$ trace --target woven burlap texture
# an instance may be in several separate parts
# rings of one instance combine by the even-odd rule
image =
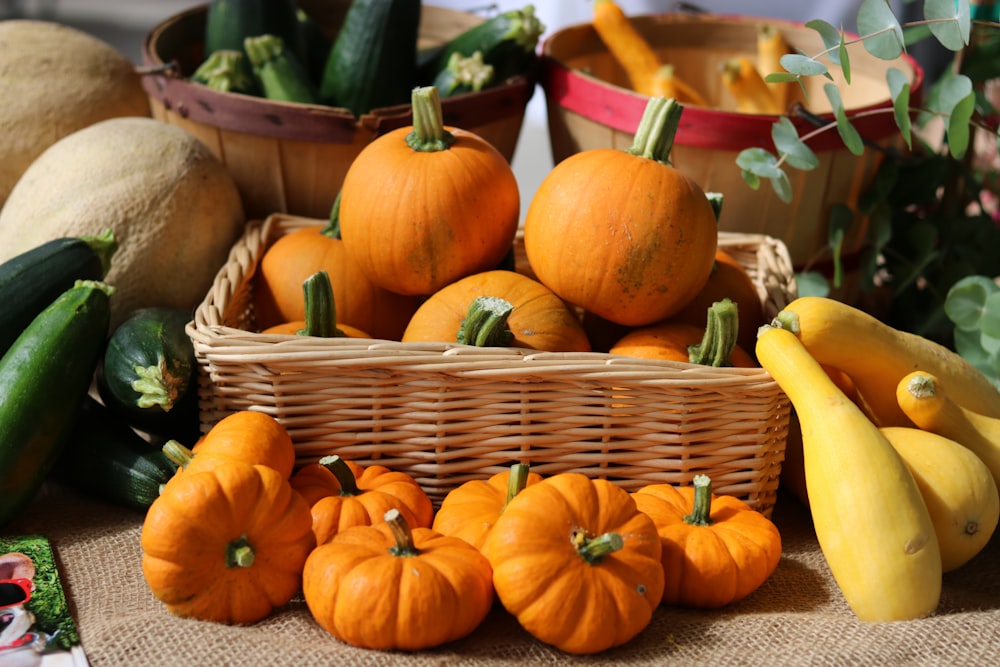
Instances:
[[[994,665],[1000,650],[1000,539],[996,537],[972,562],[945,576],[941,604],[933,617],[909,622],[870,624],[857,620],[844,602],[826,566],[813,533],[807,511],[791,495],[779,498],[773,517],[783,536],[783,557],[772,577],[750,597],[721,611],[697,611],[661,606],[645,631],[624,646],[595,656],[572,657],[533,639],[499,606],[471,636],[441,648],[413,653],[372,651],[351,647],[332,638],[312,620],[301,596],[256,625],[236,627],[173,617],[150,593],[141,574],[140,514],[81,497],[59,488],[47,487],[24,514],[1,531],[5,534],[44,533],[52,540],[84,647],[93,667],[177,666],[198,667],[414,666],[467,665],[473,667],[515,664],[658,665],[844,665]]]

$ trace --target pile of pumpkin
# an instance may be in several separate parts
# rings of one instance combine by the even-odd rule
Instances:
[[[440,100],[433,86],[413,90],[413,126],[390,132],[367,145],[350,165],[328,223],[285,233],[267,248],[253,274],[253,312],[258,330],[268,333],[347,335],[414,342],[453,342],[554,351],[599,351],[692,362],[691,347],[720,340],[725,354],[698,356],[698,362],[752,366],[753,335],[764,321],[760,294],[746,269],[718,246],[717,212],[722,196],[708,194],[667,160],[683,107],[670,99],[651,98],[630,150],[607,149],[582,152],[553,167],[532,199],[524,221],[523,240],[528,266],[511,267],[520,214],[518,185],[508,162],[487,142],[471,132],[442,125]],[[711,305],[716,304],[718,337],[704,342]]]
[[[701,476],[688,488],[656,483],[630,493],[610,482],[568,472],[543,478],[520,463],[486,480],[469,481],[450,491],[436,512],[424,490],[409,475],[374,464],[364,467],[333,455],[293,471],[296,451],[286,430],[273,418],[257,411],[241,411],[222,419],[187,452],[187,460],[148,509],[141,532],[143,574],[152,592],[173,614],[212,622],[252,624],[290,602],[301,591],[313,619],[337,639],[364,648],[418,650],[457,640],[473,632],[488,615],[496,598],[533,637],[571,654],[595,653],[628,642],[647,626],[660,603],[714,609],[748,596],[769,578],[781,556],[781,537],[773,522],[737,498],[712,494],[709,478]]]

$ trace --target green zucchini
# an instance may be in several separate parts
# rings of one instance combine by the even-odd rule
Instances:
[[[456,95],[471,92],[478,92],[492,84],[494,80],[494,69],[492,65],[484,62],[481,52],[477,51],[468,57],[457,52],[453,53],[446,68],[440,71],[434,81],[434,86],[438,89],[441,99]]]
[[[293,0],[213,0],[209,3],[206,14],[204,49],[206,57],[219,50],[243,50],[245,38],[268,33],[278,35],[290,50],[300,58],[304,55],[301,46],[299,20],[297,14],[297,3]]]
[[[421,0],[353,0],[331,48],[326,62],[320,88],[320,99],[325,104],[348,109],[358,117],[376,108],[409,103],[415,78],[418,31],[421,8]]]
[[[185,329],[191,318],[187,310],[163,307],[146,307],[133,311],[109,336],[97,371],[97,386],[103,402],[130,425],[150,433],[184,439],[197,431],[196,378],[197,368],[193,344]]]
[[[208,56],[191,76],[192,80],[220,92],[235,92],[253,95],[258,94],[256,83],[248,73],[245,61],[246,57],[242,50],[217,50]]]
[[[9,259],[0,266],[0,356],[4,353],[34,318],[77,280],[100,280],[105,276],[117,247],[117,242],[110,229],[96,236],[69,237],[52,240]]]
[[[73,435],[55,469],[53,477],[67,486],[89,496],[144,512],[159,495],[161,486],[173,477],[177,468],[159,447],[150,443],[115,415],[111,409],[88,395],[84,401]]]
[[[244,50],[250,62],[254,77],[265,98],[279,101],[312,104],[317,103],[317,94],[301,62],[287,47],[280,37],[270,34],[263,34],[257,36],[247,37],[244,43]]]
[[[33,320],[0,359],[0,506],[0,525],[5,524],[29,503],[59,458],[68,442],[101,355],[110,324],[110,298],[113,288],[99,281],[78,281],[75,285],[59,296]]]
[[[453,54],[458,53],[464,56],[470,56],[477,51],[481,53],[484,62],[494,68],[493,81],[499,83],[515,75],[527,73],[535,61],[537,44],[545,29],[544,25],[535,13],[534,6],[529,4],[520,9],[510,10],[498,14],[470,28],[451,39],[431,57],[422,60],[418,76],[419,82],[433,82],[440,72],[447,69]]]

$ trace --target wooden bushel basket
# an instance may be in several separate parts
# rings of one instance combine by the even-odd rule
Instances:
[[[302,227],[323,225],[326,221],[278,214],[250,223],[188,327],[199,365],[199,399],[202,431],[235,410],[260,410],[278,419],[290,432],[301,465],[333,452],[363,464],[378,463],[412,475],[438,504],[451,489],[471,479],[483,479],[521,460],[543,475],[572,471],[613,481],[630,490],[655,482],[688,485],[699,472],[711,475],[715,492],[737,496],[767,515],[775,503],[789,425],[790,405],[783,391],[762,368],[718,368],[597,353],[550,353],[524,349],[341,338],[321,338],[258,333],[252,310],[253,274],[263,254],[278,238]],[[796,295],[788,251],[781,242],[765,236],[721,233],[718,243],[751,272],[767,316],[772,316]],[[519,253],[518,271],[527,271]]]
[[[248,95],[218,92],[187,79],[204,58],[203,44],[207,6],[199,6],[174,16],[154,28],[145,39],[143,58],[145,67],[158,70],[142,77],[154,118],[183,128],[204,142],[232,173],[240,191],[248,219],[264,217],[278,211],[314,217],[327,217],[349,165],[360,151],[377,136],[412,123],[409,104],[376,109],[358,118],[346,109],[328,106],[285,103]],[[474,132],[489,141],[510,161],[513,157],[527,105],[535,89],[534,75],[518,76],[484,91],[455,96],[441,101],[446,124]],[[484,20],[475,14],[423,5],[419,47],[437,44]]]
[[[784,204],[766,181],[755,191],[744,182],[735,160],[741,149],[759,147],[774,151],[771,129],[778,116],[745,114],[686,104],[671,155],[672,163],[693,178],[704,190],[721,192],[726,197],[719,224],[721,230],[769,235],[784,241],[796,267],[812,261],[826,245],[829,208],[838,202],[852,206],[872,180],[883,155],[870,147],[859,158],[847,151],[835,129],[822,133],[808,143],[821,162],[812,172],[786,168],[793,189],[793,202]],[[602,43],[589,22],[556,31],[543,42],[539,79],[546,96],[552,154],[556,163],[574,153],[595,148],[629,148],[648,98],[628,90],[626,75]],[[719,80],[719,65],[736,54],[756,58],[756,26],[765,21],[778,27],[791,45],[810,55],[825,50],[817,33],[799,24],[779,20],[702,14],[674,13],[630,17],[638,30],[651,42],[665,62],[672,63],[678,76],[698,88],[710,103],[718,106],[728,94]],[[887,113],[871,115],[853,121],[862,138],[882,146],[900,146],[904,144],[894,123],[885,75],[890,66],[902,70],[911,82],[911,97],[918,95],[923,76],[917,62],[906,56],[890,63],[873,57],[858,45],[850,47],[852,82],[846,86],[837,66],[829,66],[849,114],[886,108]],[[829,81],[823,77],[808,77],[810,111],[831,122],[830,107],[821,86]],[[856,220],[843,244],[843,253],[848,256],[860,248],[867,232],[867,220]],[[792,118],[801,135],[815,128],[799,118]]]

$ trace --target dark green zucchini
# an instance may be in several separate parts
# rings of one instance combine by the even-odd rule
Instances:
[[[144,512],[159,495],[161,486],[173,477],[177,468],[160,448],[147,441],[113,413],[110,409],[87,395],[71,439],[57,465],[53,477],[68,486],[86,495]]]
[[[97,281],[80,281],[59,296],[34,319],[0,359],[0,506],[0,525],[5,524],[28,504],[61,455],[69,439],[98,364],[110,324],[110,295],[114,288]]]
[[[464,56],[470,56],[478,51],[482,54],[484,63],[493,66],[493,81],[499,83],[515,75],[527,73],[535,61],[537,44],[545,29],[544,25],[536,15],[533,6],[529,4],[520,9],[504,11],[470,28],[451,39],[431,57],[422,60],[418,74],[418,80],[421,84],[428,85],[434,82],[440,72],[447,69],[453,54],[458,53]]]
[[[304,54],[301,49],[300,28],[297,13],[297,3],[292,0],[212,0],[208,5],[206,16],[204,51],[206,57],[219,50],[243,50],[244,40],[248,37],[269,33],[281,37],[288,48],[301,58]]]
[[[36,316],[78,280],[101,280],[105,276],[117,247],[117,242],[112,231],[97,236],[69,237],[52,240],[7,260],[0,267],[0,356],[4,353]]]
[[[320,98],[323,103],[347,109],[359,117],[375,108],[405,104],[410,101],[416,70],[416,57],[419,21],[422,7],[420,0],[353,0],[329,53],[320,87]]]
[[[270,34],[264,34],[246,38],[243,48],[250,62],[256,84],[265,98],[278,101],[314,104],[318,101],[317,93],[304,67],[297,57],[289,50],[280,37]]]
[[[97,373],[97,385],[102,399],[107,406],[122,417],[126,423],[141,430],[181,439],[197,431],[196,378],[197,369],[193,344],[185,329],[192,316],[186,310],[162,307],[146,307],[132,312],[109,336]]]

